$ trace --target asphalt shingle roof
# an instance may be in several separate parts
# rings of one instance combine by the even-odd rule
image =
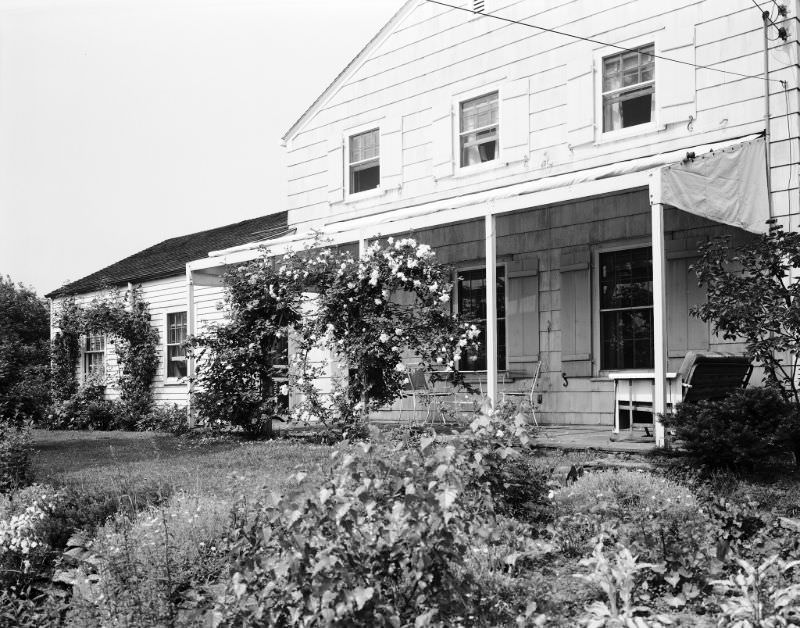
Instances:
[[[203,258],[213,251],[278,237],[287,233],[287,212],[281,212],[209,230],[168,239],[80,279],[63,286],[45,295],[51,298],[90,292],[113,286],[117,286],[185,274],[186,262]]]

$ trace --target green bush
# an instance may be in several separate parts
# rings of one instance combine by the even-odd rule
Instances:
[[[555,492],[553,499],[557,515],[553,530],[557,541],[569,543],[576,553],[582,555],[593,545],[592,539],[601,533],[612,535],[620,543],[629,547],[641,545],[644,552],[641,559],[650,561],[667,560],[677,551],[681,551],[685,538],[685,528],[698,522],[699,504],[693,493],[685,487],[669,479],[640,471],[612,470],[586,474],[570,486]]]
[[[169,503],[143,511],[132,517],[129,513],[119,513],[98,530],[96,537],[89,547],[90,559],[81,566],[84,572],[96,572],[98,579],[93,586],[79,589],[79,598],[72,604],[76,611],[75,621],[82,625],[110,625],[120,617],[125,617],[126,626],[183,625],[197,625],[202,607],[190,612],[181,610],[182,606],[191,605],[212,576],[217,577],[224,571],[227,557],[222,537],[229,519],[229,505],[217,499],[180,494],[175,496]]]
[[[32,450],[28,431],[24,429],[4,428],[0,427],[0,493],[16,490],[29,484],[32,480],[31,458]]]
[[[701,401],[695,404],[686,403],[678,405],[676,413],[663,417],[665,426],[675,430],[676,437],[683,442],[685,448],[699,463],[715,467],[744,467],[750,469],[778,456],[794,453],[796,461],[800,465],[800,409],[785,400],[778,391],[768,387],[739,390],[719,401]]]
[[[528,447],[530,428],[521,420],[511,423],[482,415],[472,424],[470,433],[437,445],[433,436],[423,437],[417,449],[400,444],[388,452],[368,444],[339,451],[340,464],[314,496],[284,497],[274,496],[230,534],[233,544],[233,575],[215,611],[226,625],[305,625],[362,626],[502,624],[514,621],[520,610],[483,603],[482,585],[474,576],[467,560],[471,553],[504,542],[495,514],[496,503],[516,506],[535,496],[508,471]]]
[[[50,429],[58,429],[81,430],[89,429],[98,430],[109,430],[118,422],[119,408],[114,402],[105,399],[105,386],[93,383],[86,383],[70,398],[61,402],[54,403],[49,412],[46,427]]]
[[[167,432],[177,435],[185,433],[189,430],[188,418],[186,408],[182,408],[174,404],[170,405],[154,405],[148,414],[141,418],[136,423],[136,429],[142,431],[150,431]]]

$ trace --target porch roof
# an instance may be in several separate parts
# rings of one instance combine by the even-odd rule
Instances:
[[[299,232],[285,238],[278,238],[267,243],[272,251],[281,252],[319,235],[337,244],[479,218],[534,207],[637,188],[648,188],[653,170],[673,165],[671,170],[678,171],[689,155],[694,154],[699,164],[705,156],[715,155],[759,139],[762,134],[752,134],[747,136],[657,154],[599,167],[548,177],[460,196],[382,210],[365,216],[356,213],[331,219],[320,231]],[[192,269],[211,268],[253,259],[264,242],[257,242],[210,252],[208,258],[197,260],[189,265]],[[719,217],[708,216],[719,222]]]

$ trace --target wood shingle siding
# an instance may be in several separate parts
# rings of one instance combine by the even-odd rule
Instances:
[[[362,215],[564,173],[763,131],[763,82],[690,66],[694,63],[756,76],[763,72],[761,18],[748,0],[675,0],[659,5],[647,0],[614,0],[561,2],[499,1],[487,12],[618,45],[654,41],[657,53],[686,63],[656,59],[656,124],[651,132],[625,134],[611,142],[602,136],[598,111],[600,60],[615,49],[420,1],[400,18],[378,43],[366,52],[298,123],[287,138],[288,171],[293,190],[289,200],[290,222],[303,226],[332,221],[355,210]],[[363,124],[381,124],[402,118],[402,163],[387,192],[366,201],[325,198],[318,179],[328,137]],[[458,101],[483,89],[501,91],[500,158],[495,167],[467,174],[459,172],[457,147]],[[798,50],[796,29],[789,28],[791,42],[771,41],[771,77],[789,80],[790,133],[798,149]],[[797,190],[797,180],[789,181],[788,147],[773,147],[775,191]],[[774,140],[786,141],[785,95],[779,83],[771,84]],[[779,217],[797,210],[792,201],[781,200]],[[790,6],[790,18],[796,18],[796,3]]]

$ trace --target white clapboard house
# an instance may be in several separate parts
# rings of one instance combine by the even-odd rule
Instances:
[[[79,304],[86,304],[96,297],[103,297],[116,290],[123,294],[134,286],[140,287],[142,300],[148,302],[152,324],[159,332],[159,369],[152,383],[153,397],[157,403],[186,405],[188,397],[187,364],[183,342],[187,339],[189,310],[186,266],[188,262],[205,256],[214,251],[248,243],[259,242],[286,235],[286,211],[217,228],[169,239],[128,257],[81,279],[67,284],[47,295],[51,300],[51,312],[57,313],[65,297],[74,297]],[[114,384],[117,366],[113,348],[104,335],[91,335],[81,338],[81,356],[76,368],[80,380],[102,372],[107,376],[106,398],[115,399],[119,393]],[[224,297],[221,283],[218,279],[196,289],[193,299],[193,320],[200,325],[221,320],[225,314],[217,307]],[[55,316],[51,322],[51,335],[57,332]]]
[[[767,25],[751,0],[444,0],[409,0],[285,133],[288,225],[297,232],[271,241],[274,250],[297,245],[315,229],[340,245],[361,246],[377,237],[408,235],[433,246],[440,259],[458,268],[453,307],[483,326],[486,349],[471,363],[472,377],[494,401],[506,390],[528,391],[537,372],[535,397],[540,422],[618,426],[620,399],[637,399],[637,415],[662,412],[675,397],[675,374],[688,351],[742,351],[710,334],[709,326],[689,316],[688,307],[705,299],[689,269],[699,242],[723,233],[740,242],[765,229],[770,216],[791,229],[798,229],[798,0],[785,3],[785,16],[772,4]],[[189,334],[201,318],[206,284],[214,284],[226,266],[258,255],[258,241],[189,261],[183,297]]]

